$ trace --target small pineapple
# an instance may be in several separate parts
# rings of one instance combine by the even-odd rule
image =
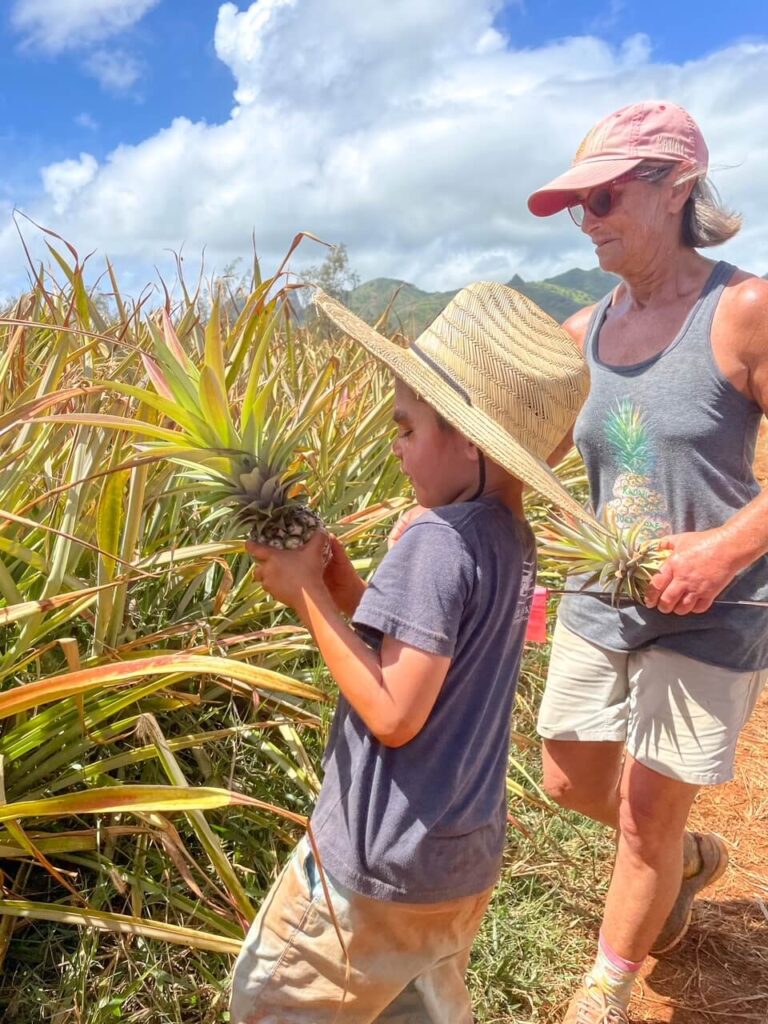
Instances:
[[[653,489],[650,473],[652,465],[652,454],[646,425],[641,412],[635,408],[628,399],[623,399],[609,414],[606,426],[606,435],[616,455],[622,471],[615,479],[613,487],[613,499],[607,503],[606,509],[610,512],[617,527],[621,530],[630,530],[638,524],[642,524],[639,536],[643,539],[649,539],[671,532],[671,525],[665,500],[659,492]]]
[[[615,606],[626,600],[641,602],[650,579],[659,571],[670,552],[658,548],[656,541],[645,537],[645,523],[641,520],[626,530],[619,526],[611,509],[606,512],[604,524],[566,523],[553,518],[538,528],[540,540],[540,556],[553,562],[553,567],[566,574],[590,574],[582,586],[585,590],[597,584],[611,596],[611,603]]]
[[[295,549],[304,545],[318,529],[326,528],[321,517],[298,499],[300,474],[290,469],[281,473],[274,465],[243,453],[240,459],[234,461],[236,466],[235,477],[231,480],[232,492],[219,500],[234,507],[237,521],[250,527],[250,538],[258,543],[281,549]]]
[[[653,460],[648,430],[642,414],[628,399],[623,399],[609,412],[605,432],[621,469],[614,482],[611,499],[606,502],[601,518],[591,524],[564,522],[553,518],[539,528],[541,557],[555,570],[568,575],[587,575],[582,589],[589,589],[597,585],[610,596],[613,605],[626,601],[642,602],[649,580],[657,573],[668,556],[668,552],[658,548],[658,538],[672,531],[667,504],[662,494],[653,488],[651,472]]]

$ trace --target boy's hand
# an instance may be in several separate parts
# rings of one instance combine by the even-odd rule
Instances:
[[[295,609],[301,613],[305,595],[313,591],[323,590],[324,550],[329,536],[323,531],[318,529],[308,542],[299,549],[283,550],[260,544],[250,540],[246,541],[246,550],[257,563],[253,569],[253,575],[274,598]]]
[[[355,569],[341,541],[333,535],[328,535],[331,554],[323,575],[324,582],[337,607],[348,616],[352,615],[365,589],[365,583]]]

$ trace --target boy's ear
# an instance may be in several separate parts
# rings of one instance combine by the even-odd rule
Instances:
[[[468,439],[464,438],[465,452],[466,456],[473,462],[479,462],[480,451],[478,447]]]

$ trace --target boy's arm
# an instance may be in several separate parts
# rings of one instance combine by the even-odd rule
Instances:
[[[366,588],[366,583],[356,571],[342,543],[334,535],[326,535],[331,549],[331,557],[323,572],[323,579],[336,607],[345,615],[351,618],[355,611]]]
[[[340,690],[376,738],[386,746],[399,747],[413,739],[423,727],[439,694],[451,661],[450,657],[425,652],[385,635],[379,652],[373,651],[342,617],[322,578],[322,550],[324,538],[317,533],[302,549],[282,551],[249,543],[248,550],[260,562],[254,572],[273,596],[294,608],[303,622],[312,633],[328,667]]]

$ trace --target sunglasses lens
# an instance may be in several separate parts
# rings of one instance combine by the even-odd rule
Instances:
[[[607,216],[611,211],[613,204],[613,194],[611,189],[607,188],[599,188],[592,191],[587,198],[587,202],[590,212],[595,216],[599,218]]]
[[[585,214],[584,206],[582,202],[568,207],[568,213],[575,224],[580,227],[583,223]]]

